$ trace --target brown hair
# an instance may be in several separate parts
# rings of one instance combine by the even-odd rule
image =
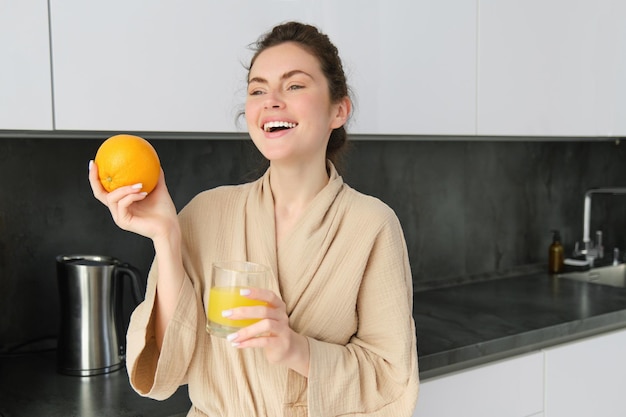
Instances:
[[[275,26],[272,30],[261,36],[252,46],[255,53],[251,60],[248,70],[249,72],[258,56],[268,48],[288,42],[295,42],[318,59],[322,71],[327,79],[331,102],[336,103],[345,97],[350,97],[349,89],[338,50],[326,34],[322,33],[314,26],[292,21]],[[326,150],[326,157],[336,166],[340,165],[340,159],[347,146],[347,134],[345,126],[332,130]]]

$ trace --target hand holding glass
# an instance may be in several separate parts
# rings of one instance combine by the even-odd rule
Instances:
[[[268,278],[269,268],[263,265],[241,261],[214,262],[212,270],[212,279],[209,297],[206,329],[212,335],[223,338],[230,334],[259,321],[259,319],[230,319],[222,316],[222,311],[239,307],[250,306],[266,305],[267,303],[240,295],[241,289],[254,288],[268,288]]]

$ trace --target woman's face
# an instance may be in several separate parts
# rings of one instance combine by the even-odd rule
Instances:
[[[269,48],[259,54],[249,72],[248,89],[245,112],[248,129],[252,139],[262,154],[272,162],[297,163],[325,160],[326,147],[331,131],[345,124],[349,111],[349,103],[347,99],[335,104],[331,104],[327,80],[322,71],[317,58],[295,43],[289,42]]]

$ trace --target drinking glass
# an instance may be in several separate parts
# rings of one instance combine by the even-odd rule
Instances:
[[[240,290],[248,288],[268,288],[268,282],[269,268],[263,265],[242,261],[223,261],[212,264],[212,279],[209,296],[206,329],[212,335],[223,338],[230,334],[259,321],[259,319],[244,319],[238,320],[222,317],[222,311],[238,307],[266,305],[267,303],[240,295]]]

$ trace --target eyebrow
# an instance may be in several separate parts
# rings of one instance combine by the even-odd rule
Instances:
[[[292,77],[296,75],[301,74],[306,76],[312,79],[313,77],[308,73],[302,70],[296,70],[298,69],[290,71],[289,71],[285,73],[280,77],[281,81],[283,81]],[[250,79],[249,78],[248,84],[250,84],[254,82],[265,84],[269,83],[268,82],[267,80],[261,77],[254,77]]]

